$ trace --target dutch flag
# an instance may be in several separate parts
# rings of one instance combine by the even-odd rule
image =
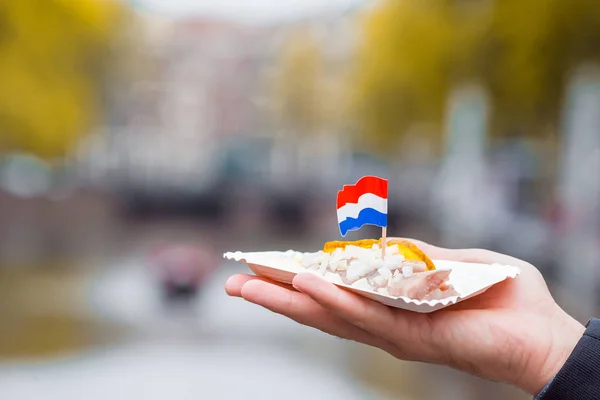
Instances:
[[[344,185],[343,189],[338,192],[337,201],[337,214],[339,227],[342,237],[345,237],[348,231],[358,230],[365,225],[373,225],[386,228],[387,226],[388,181],[379,177],[371,176],[367,176],[358,180],[355,185]]]

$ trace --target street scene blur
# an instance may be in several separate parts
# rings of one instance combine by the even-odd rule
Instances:
[[[446,368],[399,361],[381,351],[331,337],[224,294],[223,285],[230,274],[248,272],[244,266],[222,259],[225,251],[289,250],[316,251],[328,240],[340,240],[335,211],[336,190],[368,174],[389,179],[389,235],[415,238],[445,247],[482,247],[524,259],[539,268],[560,305],[582,322],[599,314],[600,274],[600,62],[600,10],[594,0],[314,0],[297,2],[269,0],[15,0],[0,2],[0,399],[7,399],[369,399],[430,400],[526,399],[530,396],[504,384],[484,381]],[[376,229],[364,228],[349,235],[349,240],[380,236]]]

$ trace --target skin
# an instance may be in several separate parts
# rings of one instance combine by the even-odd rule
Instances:
[[[521,275],[516,279],[510,279],[494,286],[482,294],[431,314],[422,314],[391,308],[348,292],[311,274],[300,274],[295,277],[291,286],[277,283],[251,275],[234,275],[225,283],[225,290],[231,296],[239,297],[304,324],[332,335],[382,349],[399,359],[445,365],[486,379],[510,383],[533,395],[537,394],[560,369],[585,331],[584,326],[568,315],[554,301],[540,272],[533,265],[509,256],[481,249],[445,249],[410,239],[432,258],[469,262],[510,264],[521,268]]]

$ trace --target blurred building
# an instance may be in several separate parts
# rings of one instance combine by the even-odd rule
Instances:
[[[221,144],[227,137],[245,135],[257,131],[259,118],[251,103],[251,91],[255,89],[261,54],[257,52],[256,39],[257,32],[249,31],[236,24],[208,18],[191,18],[183,20],[157,20],[153,15],[140,15],[145,22],[146,45],[142,47],[138,55],[143,61],[142,73],[133,84],[128,113],[124,125],[113,127],[119,134],[115,135],[111,150],[119,154],[117,167],[114,173],[120,187],[175,195],[183,193],[198,194],[210,191],[217,183],[222,159]]]
[[[279,24],[251,26],[204,16],[173,19],[140,12],[139,17],[143,41],[130,51],[135,53],[137,69],[130,87],[122,89],[120,118],[108,128],[111,143],[105,148],[112,184],[129,204],[176,201],[200,204],[205,200],[214,208],[232,198],[246,198],[246,202],[266,191],[281,205],[304,201],[298,193],[308,194],[306,184],[311,187],[311,194],[334,193],[334,189],[349,179],[356,179],[362,172],[352,170],[352,151],[348,137],[351,127],[340,114],[331,122],[297,141],[284,129],[273,123],[278,101],[273,96],[273,83],[279,68],[278,63],[289,33],[299,29],[314,39],[323,55],[322,76],[323,91],[333,98],[344,96],[345,79],[352,65],[357,36],[356,19],[360,12],[360,7],[347,10],[335,10]]]

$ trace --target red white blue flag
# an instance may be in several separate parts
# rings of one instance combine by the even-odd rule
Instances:
[[[338,192],[337,201],[337,214],[340,231],[342,236],[345,237],[348,231],[352,231],[360,229],[363,225],[375,225],[383,228],[387,226],[388,181],[379,177],[371,176],[367,176],[358,180],[355,185],[344,185],[343,189]]]

